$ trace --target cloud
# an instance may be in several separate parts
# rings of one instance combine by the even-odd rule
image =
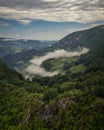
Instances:
[[[27,20],[23,19],[24,20],[19,19],[21,20],[17,20],[22,24],[27,25],[31,23],[32,21],[31,20]]]
[[[86,48],[81,49],[83,50],[78,51],[70,52],[63,50],[55,50],[54,52],[50,52],[46,54],[46,55],[41,57],[37,57],[33,58],[30,62],[30,64],[26,69],[25,71],[29,74],[27,75],[39,75],[44,77],[48,76],[51,77],[58,74],[59,72],[60,71],[48,72],[43,68],[42,69],[41,64],[45,61],[49,59],[57,58],[66,57],[70,57],[79,56],[88,52],[90,50]]]
[[[67,0],[8,0],[8,3],[7,0],[1,0],[0,3],[0,14],[1,18],[14,19],[18,20],[25,19],[39,19],[52,21],[56,21],[60,22],[67,21],[86,22],[91,22],[100,20],[104,20],[104,0]],[[23,21],[22,22],[23,24],[27,22],[28,23],[30,23],[31,22]]]

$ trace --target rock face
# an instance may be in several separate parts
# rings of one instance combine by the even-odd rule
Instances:
[[[47,123],[51,121],[53,117],[54,117],[58,114],[59,110],[66,110],[69,105],[74,103],[75,102],[71,99],[69,98],[65,99],[62,99],[58,100],[55,102],[47,104],[42,104],[42,111],[39,111],[41,112],[36,114],[40,117],[38,118],[40,118]]]

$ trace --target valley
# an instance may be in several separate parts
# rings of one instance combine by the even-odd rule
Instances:
[[[73,33],[66,36],[60,40],[56,42],[48,43],[45,47],[39,48],[29,48],[30,42],[26,48],[21,51],[10,54],[11,50],[11,47],[8,47],[8,51],[3,54],[0,59],[0,122],[0,130],[91,130],[104,130],[104,25],[100,25],[93,28],[86,30]],[[12,46],[14,42],[7,43]],[[0,49],[5,44],[0,44]],[[4,42],[9,42],[8,39]],[[23,77],[28,76],[25,78]]]
[[[42,67],[42,63],[46,61],[52,59],[56,59],[57,61],[57,58],[61,58],[65,57],[63,58],[69,57],[80,56],[80,55],[88,53],[89,49],[85,48],[80,49],[82,50],[77,51],[73,51],[71,52],[70,50],[70,52],[63,50],[57,50],[53,52],[48,53],[45,55],[41,57],[38,57],[34,58],[30,61],[30,65],[26,68],[26,72],[28,73],[28,76],[29,74],[35,76],[35,74],[45,77],[49,76],[51,77],[57,75],[59,73],[62,74],[59,72],[58,72],[59,68],[56,69],[58,70],[51,72],[53,71],[49,72],[47,71],[43,68]],[[31,79],[31,76],[29,76],[30,77]],[[46,64],[47,66],[47,63]]]

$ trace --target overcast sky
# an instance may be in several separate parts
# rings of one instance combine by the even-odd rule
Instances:
[[[104,0],[0,0],[0,36],[12,37],[23,38],[35,39],[46,40],[57,40],[61,38],[67,34],[72,32],[74,31],[81,30],[95,26],[99,24],[103,24],[104,22]]]

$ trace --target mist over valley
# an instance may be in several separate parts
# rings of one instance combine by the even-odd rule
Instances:
[[[32,75],[34,77],[35,75],[39,75],[43,77],[47,77],[47,76],[51,77],[60,73],[59,72],[58,70],[53,72],[48,72],[41,66],[43,62],[49,60],[47,59],[52,59],[56,58],[54,59],[60,58],[79,56],[83,54],[85,54],[90,50],[86,48],[83,48],[78,51],[71,51],[69,52],[65,50],[55,50],[54,52],[50,52],[45,55],[41,57],[34,57],[34,58],[30,60],[30,63],[26,69],[25,68],[26,73],[27,73],[29,74],[25,77],[29,77],[29,75]]]

